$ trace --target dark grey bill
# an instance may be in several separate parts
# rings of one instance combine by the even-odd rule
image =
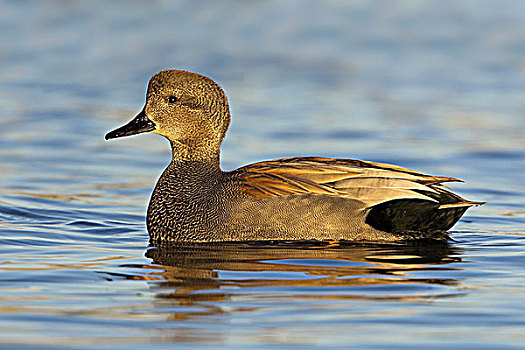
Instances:
[[[135,118],[125,125],[110,132],[105,135],[105,140],[121,137],[133,135],[154,130],[156,127],[154,123],[148,118],[143,109]]]

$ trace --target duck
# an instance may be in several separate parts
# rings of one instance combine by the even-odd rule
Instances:
[[[450,190],[444,183],[462,181],[457,178],[431,175],[394,165],[362,160],[309,156],[269,160],[246,165],[231,171],[223,171],[220,166],[220,148],[231,121],[228,99],[223,89],[212,79],[200,74],[183,70],[162,70],[150,79],[147,90],[145,106],[137,116],[126,124],[105,134],[106,140],[144,133],[156,133],[168,139],[171,146],[172,160],[160,177],[154,189],[148,206],[146,220],[147,228],[151,242],[215,242],[250,241],[339,241],[394,242],[419,239],[448,240],[448,232],[470,207],[485,204],[464,199]]]

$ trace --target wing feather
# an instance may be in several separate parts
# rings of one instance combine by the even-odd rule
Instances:
[[[432,176],[416,171],[393,165],[349,159],[343,159],[312,157],[296,157],[267,161],[248,165],[237,170],[245,192],[254,199],[260,200],[272,197],[305,194],[316,194],[352,198],[361,201],[368,207],[388,201],[399,199],[419,199],[437,203],[441,193],[432,185],[440,185],[444,182],[462,181],[451,177]],[[467,201],[455,195],[459,202],[469,205]]]

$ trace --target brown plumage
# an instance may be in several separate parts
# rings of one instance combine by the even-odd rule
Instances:
[[[442,183],[461,180],[449,177],[434,176],[393,165],[358,160],[311,157],[299,157],[274,160],[251,164],[230,172],[221,171],[219,164],[220,146],[230,122],[230,114],[227,99],[222,89],[209,78],[185,71],[169,70],[156,74],[150,81],[145,109],[128,124],[107,134],[106,139],[153,131],[166,137],[171,141],[173,160],[159,180],[150,201],[147,219],[148,229],[152,240],[197,241],[218,241],[311,239],[389,241],[416,238],[447,238],[446,231],[451,228],[470,206],[484,204],[465,200],[451,192]]]

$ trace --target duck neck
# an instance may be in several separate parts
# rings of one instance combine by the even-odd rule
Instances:
[[[172,164],[182,164],[186,163],[191,164],[201,164],[213,169],[220,170],[219,163],[220,147],[220,143],[216,144],[211,142],[194,142],[190,141],[170,141],[172,152]]]
[[[166,171],[171,179],[171,183],[174,189],[179,188],[176,191],[188,192],[192,196],[198,197],[200,193],[213,186],[212,182],[217,179],[222,172],[219,161],[219,148],[211,144],[203,145],[194,144],[187,142],[171,141],[172,151],[172,160]]]

